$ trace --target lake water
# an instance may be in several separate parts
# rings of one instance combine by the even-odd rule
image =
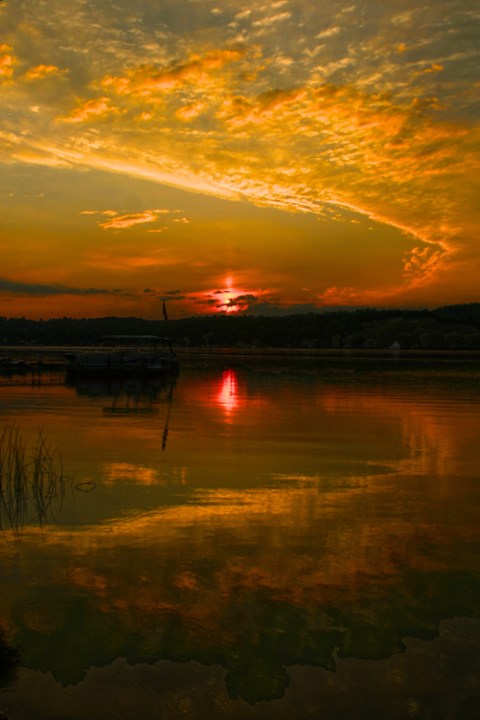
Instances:
[[[49,447],[60,452],[66,481],[43,491],[42,504],[26,488],[21,518],[15,515],[11,497],[2,503],[0,543],[1,592],[0,597],[0,710],[13,720],[177,720],[184,718],[251,720],[406,720],[474,720],[480,703],[480,368],[473,366],[339,363],[229,367],[226,360],[222,367],[185,368],[171,385],[111,387],[97,382],[72,388],[47,376],[39,386],[17,376],[0,386],[0,428],[16,426],[30,448],[41,431]]]

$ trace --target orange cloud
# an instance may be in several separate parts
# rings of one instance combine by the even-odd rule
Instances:
[[[428,246],[422,249],[415,247],[406,254],[404,264],[404,270],[407,277],[413,281],[419,280],[423,283],[427,282],[430,277],[434,275],[439,265],[444,259],[444,253],[440,250],[434,248],[434,246]]]
[[[440,72],[444,70],[444,66],[442,64],[438,63],[434,63],[427,67],[424,71],[425,73]]]
[[[323,39],[331,37],[336,35],[340,33],[341,31],[341,27],[339,26],[334,26],[329,28],[318,33],[315,37],[318,39]]]
[[[159,214],[157,211],[151,211],[145,211],[145,212],[122,215],[117,215],[106,221],[98,224],[104,229],[127,229],[139,224],[155,222],[158,218]]]
[[[100,83],[102,87],[119,95],[133,95],[148,97],[157,93],[165,93],[188,84],[199,82],[206,79],[212,72],[222,69],[226,64],[240,60],[245,54],[243,50],[216,50],[207,53],[203,56],[193,55],[190,60],[184,63],[179,63],[159,69],[153,66],[145,66],[134,70],[123,76],[105,76]]]
[[[183,106],[176,111],[176,116],[180,121],[188,122],[196,118],[205,110],[206,106],[206,102],[196,102]]]
[[[2,44],[0,47],[0,78],[7,80],[11,78],[13,74],[13,69],[16,62],[16,59],[12,52],[12,48],[6,44]]]
[[[66,69],[61,69],[56,66],[52,65],[41,64],[30,69],[26,74],[26,78],[29,80],[33,80],[42,79],[47,77],[58,76],[66,74],[69,71]]]
[[[291,18],[291,13],[287,11],[268,16],[263,18],[252,22],[252,26],[262,28],[269,27],[277,23]]]
[[[320,305],[328,307],[331,306],[374,306],[378,304],[393,302],[401,295],[401,288],[393,288],[383,287],[367,289],[363,289],[355,287],[341,287],[333,286],[328,288],[318,295],[317,299]]]
[[[90,121],[107,116],[113,113],[117,113],[118,109],[110,105],[110,98],[106,97],[100,97],[102,98],[93,99],[86,101],[83,105],[76,109],[68,116],[63,118],[63,121],[69,123],[81,123]]]
[[[290,90],[274,90],[263,93],[255,98],[249,98],[238,96],[226,98],[216,116],[223,119],[231,126],[241,126],[250,123],[260,124],[269,118],[280,114],[285,110],[289,110],[292,105],[297,113],[300,108],[299,104],[307,97],[308,91],[304,88]]]

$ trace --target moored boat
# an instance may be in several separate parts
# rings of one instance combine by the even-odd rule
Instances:
[[[21,359],[13,359],[9,357],[0,358],[0,372],[6,374],[23,373],[30,369],[30,367],[25,360]]]
[[[172,374],[178,371],[178,360],[169,339],[151,335],[114,335],[103,338],[104,346],[94,350],[67,354],[67,376],[71,379],[81,378],[144,377],[155,377]]]

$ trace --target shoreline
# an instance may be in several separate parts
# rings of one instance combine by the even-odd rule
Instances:
[[[297,365],[309,370],[330,366],[340,367],[358,365],[366,368],[381,365],[406,369],[416,366],[451,366],[480,368],[480,350],[447,350],[355,349],[252,348],[205,347],[174,347],[181,367],[202,369],[209,366],[216,367],[221,364],[232,366],[246,366],[252,364],[277,366],[280,364]],[[83,346],[3,346],[0,352],[0,357],[26,362],[26,370],[39,371],[63,371],[67,365],[65,357],[67,353],[81,353],[100,349],[98,345]],[[107,352],[110,348],[106,346],[101,347]]]

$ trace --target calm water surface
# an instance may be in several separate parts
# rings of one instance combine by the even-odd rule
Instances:
[[[480,701],[480,476],[480,371],[451,368],[398,370],[387,365],[381,369],[344,366],[333,369],[184,369],[174,385],[111,387],[96,382],[73,388],[60,383],[32,386],[18,378],[0,387],[0,427],[15,425],[30,444],[41,430],[50,447],[60,451],[66,479],[64,496],[51,498],[47,524],[39,525],[35,500],[28,496],[29,515],[13,530],[4,505],[0,538],[1,711],[13,720],[111,720],[199,718],[273,720],[365,718],[468,720],[476,718]]]

